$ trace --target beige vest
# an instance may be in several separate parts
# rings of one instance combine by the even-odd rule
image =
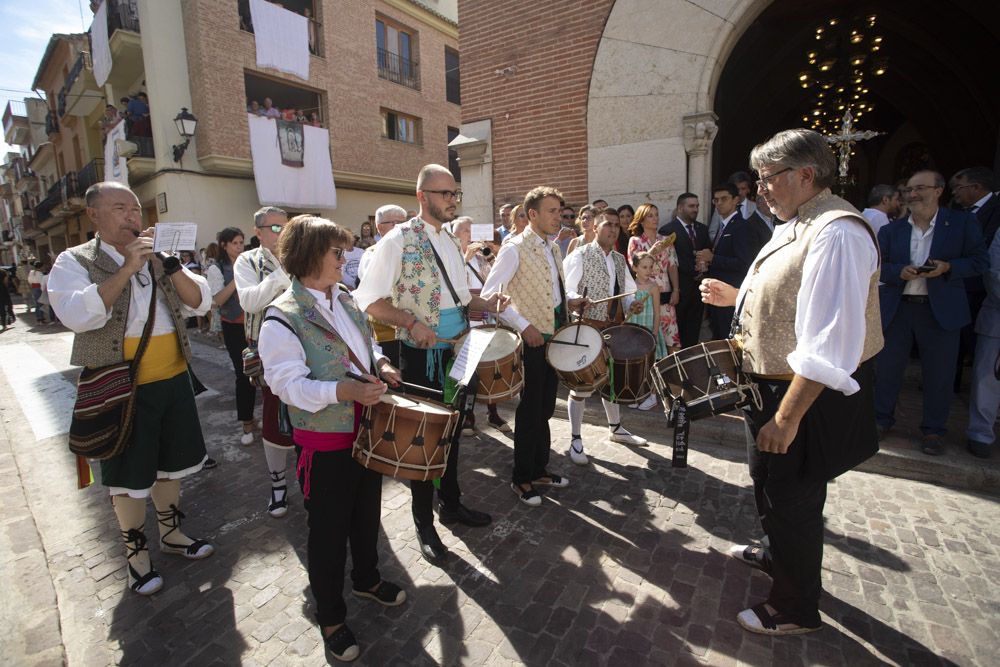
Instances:
[[[581,280],[576,292],[582,295],[584,288],[587,288],[587,296],[591,301],[604,299],[613,296],[609,290],[609,279],[605,253],[595,241],[585,245],[576,251],[583,253],[581,257],[583,270]],[[624,256],[613,249],[610,254],[615,268],[615,274],[614,278],[618,284],[619,294],[624,288],[626,266]],[[604,321],[608,320],[610,302],[589,306],[584,312],[584,318]],[[623,302],[619,301],[620,309]]]
[[[505,291],[511,295],[511,304],[516,311],[525,318],[542,334],[554,334],[553,299],[553,285],[551,280],[550,266],[539,238],[529,227],[508,242],[518,251],[519,263],[517,271]],[[564,280],[561,255],[557,244],[550,244],[560,278]],[[565,292],[563,298],[563,312],[566,313]]]
[[[785,243],[772,248],[756,260],[747,279],[746,292],[740,318],[740,334],[743,352],[743,369],[751,373],[771,376],[788,375],[792,373],[786,357],[796,349],[795,323],[798,292],[801,286],[803,264],[813,240],[824,227],[838,218],[852,218],[865,226],[877,248],[877,242],[868,221],[849,203],[825,189],[799,208],[799,215]],[[878,270],[870,278],[865,315],[866,331],[860,363],[873,357],[883,346],[878,294]],[[839,286],[829,285],[833,290]]]
[[[75,334],[70,361],[72,365],[99,368],[124,361],[123,343],[127,326],[127,315],[131,301],[131,281],[129,281],[113,305],[111,318],[102,328]],[[108,255],[99,249],[97,238],[86,243],[66,250],[87,270],[90,280],[99,285],[116,273],[120,268]],[[154,261],[153,265],[157,284],[157,300],[166,300],[184,357],[189,362],[191,358],[191,350],[186,331],[186,322],[180,306],[180,300],[169,277],[163,274],[161,263]],[[142,313],[138,316],[145,321],[147,313]]]

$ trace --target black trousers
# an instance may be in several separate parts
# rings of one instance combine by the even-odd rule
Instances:
[[[803,418],[795,438],[785,455],[760,452],[752,441],[747,443],[750,473],[754,486],[755,500],[762,525],[770,541],[772,587],[766,602],[801,626],[815,627],[820,624],[818,605],[821,589],[821,569],[823,554],[823,512],[829,480],[854,467],[878,451],[874,407],[874,360],[867,360],[851,375],[861,389],[850,396],[828,388],[824,389]],[[746,411],[751,433],[755,439],[758,432],[774,415],[789,386],[788,382],[762,382],[758,383],[763,406],[759,411],[752,404]]]
[[[379,583],[377,543],[380,521],[382,477],[379,473],[366,469],[352,459],[351,448],[339,451],[314,453],[309,477],[309,497],[303,501],[308,517],[307,567],[311,590],[316,601],[316,618],[321,627],[344,623],[346,612],[343,591],[348,541],[350,545],[352,564],[351,579],[355,590],[367,590]],[[304,487],[304,474],[299,479],[300,487]],[[302,456],[301,448],[296,446],[297,455]]]
[[[524,386],[515,414],[513,483],[518,484],[527,483],[546,475],[550,456],[551,442],[549,423],[554,411],[558,386],[558,379],[555,370],[546,362],[544,345],[537,347],[524,346]]]
[[[712,334],[713,340],[721,340],[729,337],[735,312],[735,307],[730,306],[726,307],[707,306],[708,317]]]
[[[399,343],[399,364],[404,381],[438,390],[443,388],[437,377],[428,377],[426,370],[427,350]],[[458,481],[459,441],[464,419],[460,413],[459,421],[453,438],[445,472],[440,481],[438,496],[444,505],[454,507],[460,503],[461,491]],[[434,482],[410,480],[412,500],[411,509],[415,524],[419,528],[433,525]],[[453,350],[442,350],[442,363],[446,367],[453,354]],[[427,398],[440,401],[441,397],[428,395]]]
[[[681,347],[685,348],[695,345],[699,342],[702,322],[704,315],[704,305],[701,299],[697,282],[692,278],[690,284],[682,280],[682,285],[679,302],[675,308],[677,319]]]
[[[247,347],[244,325],[230,322],[221,322],[224,342],[232,363],[235,375],[235,392],[238,420],[245,422],[253,419],[256,394],[255,390],[250,381],[243,372],[243,365],[242,352]]]

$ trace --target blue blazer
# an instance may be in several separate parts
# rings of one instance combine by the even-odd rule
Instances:
[[[748,222],[737,212],[726,226],[715,246],[713,259],[708,272],[709,277],[718,279],[735,287],[740,287],[760,249],[754,245],[753,230]]]
[[[934,229],[929,258],[946,261],[951,265],[948,273],[927,280],[928,295],[932,312],[939,325],[946,331],[958,330],[972,321],[963,279],[983,274],[988,267],[988,257],[979,224],[970,213],[939,207]],[[903,268],[914,263],[910,256],[911,225],[905,217],[891,222],[879,229],[878,238],[882,260],[880,294],[880,305],[883,330],[888,328],[895,314],[906,283],[900,276]]]

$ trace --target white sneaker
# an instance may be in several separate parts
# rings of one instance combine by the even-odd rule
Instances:
[[[240,439],[241,445],[248,446],[253,444],[254,440],[254,434],[251,430],[251,432],[242,432]]]
[[[642,403],[638,405],[638,409],[644,411],[650,410],[656,406],[657,402],[656,398],[654,394],[650,394]]]
[[[621,426],[619,425],[616,430],[611,430],[609,438],[612,442],[639,447],[647,446],[647,440],[641,437],[633,435]]]
[[[589,460],[584,451],[582,440],[579,438],[573,438],[568,452],[571,461],[575,464],[583,466],[588,464]]]

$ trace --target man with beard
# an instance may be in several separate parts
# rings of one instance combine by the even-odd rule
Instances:
[[[488,300],[470,294],[459,241],[443,226],[455,218],[462,194],[449,170],[439,164],[423,166],[417,178],[416,195],[420,208],[418,215],[403,224],[397,224],[375,247],[372,263],[354,294],[358,306],[376,320],[395,327],[400,345],[400,369],[406,382],[438,390],[443,390],[447,366],[454,353],[451,345],[437,340],[455,338],[468,328],[466,308],[494,312],[505,307],[507,299],[499,293]],[[457,523],[477,527],[488,525],[492,517],[461,505],[461,493],[457,479],[459,440],[464,418],[460,417],[438,493],[441,504],[439,513],[442,524]],[[434,528],[433,509],[434,486],[431,482],[411,481],[412,509],[422,556],[433,564],[440,564],[448,552]]]

